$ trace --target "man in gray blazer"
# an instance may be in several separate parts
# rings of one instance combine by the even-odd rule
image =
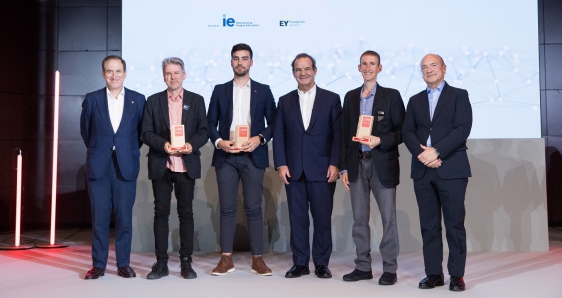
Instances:
[[[171,57],[163,60],[162,65],[164,80],[167,86],[167,90],[154,94],[148,98],[143,117],[141,135],[142,141],[150,147],[148,155],[148,168],[149,178],[152,182],[155,208],[154,221],[155,251],[157,260],[146,279],[157,279],[168,274],[168,244],[169,230],[168,219],[170,212],[171,192],[175,189],[179,220],[181,275],[187,279],[197,278],[196,272],[191,267],[193,247],[194,224],[192,207],[195,179],[201,178],[200,149],[207,141],[209,136],[204,100],[202,96],[183,89],[182,83],[186,77],[183,61],[179,58]],[[172,150],[170,142],[170,125],[184,125],[184,134],[186,142],[183,148],[177,151]]]

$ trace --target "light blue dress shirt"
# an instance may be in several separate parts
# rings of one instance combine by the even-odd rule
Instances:
[[[429,105],[430,119],[433,120],[433,115],[440,96],[442,91],[445,84],[444,80],[442,83],[433,90],[431,90],[428,86],[426,89],[428,96]],[[430,134],[427,141],[427,147],[432,147],[431,136]]]

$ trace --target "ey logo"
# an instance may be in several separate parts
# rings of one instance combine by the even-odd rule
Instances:
[[[223,14],[223,27],[229,26],[227,27],[233,27],[235,24],[235,20],[232,18],[226,18],[226,14]]]
[[[289,21],[287,21],[281,20],[280,22],[279,20],[279,24],[281,27],[286,26],[284,27],[288,26]]]

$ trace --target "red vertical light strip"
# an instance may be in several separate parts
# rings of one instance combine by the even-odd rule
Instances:
[[[50,243],[53,246],[55,242],[55,233],[56,211],[57,179],[58,151],[58,145],[59,123],[59,94],[60,76],[60,72],[56,70],[55,75],[55,83],[54,106],[54,122],[53,145],[53,160],[52,181],[52,185],[51,220]]]
[[[16,219],[15,242],[15,246],[18,247],[20,246],[21,221],[21,200],[22,178],[22,158],[21,151],[20,153],[17,157],[17,177],[16,200]]]

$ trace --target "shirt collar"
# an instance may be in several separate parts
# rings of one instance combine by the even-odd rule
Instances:
[[[240,87],[235,83],[233,81],[233,85],[236,89],[236,87],[239,88],[246,88],[250,89],[251,87],[251,79],[249,79],[247,83],[244,86]]]
[[[118,95],[118,98],[117,99],[121,98],[120,97],[124,98],[125,87],[124,89],[124,86]],[[113,98],[113,97],[109,89],[106,86],[106,93],[108,97],[109,98]]]
[[[297,89],[298,91],[299,96],[302,96],[311,94],[315,94],[316,92],[316,84],[314,84],[314,86],[309,90],[305,92],[304,92],[299,89]]]
[[[441,92],[442,91],[445,84],[445,81],[444,81],[440,84],[433,90],[428,87],[426,87],[426,90],[428,94],[433,91],[433,92],[437,91]]]
[[[183,89],[182,87],[182,91],[178,93],[178,95],[174,98],[168,89],[168,92],[167,90],[168,100],[174,101],[172,102],[176,102],[180,100],[183,100]]]
[[[375,84],[371,92],[367,97],[363,98],[362,96],[364,85],[363,86],[361,90],[360,96],[362,99],[366,99],[372,96],[374,97],[376,92],[377,85]]]

